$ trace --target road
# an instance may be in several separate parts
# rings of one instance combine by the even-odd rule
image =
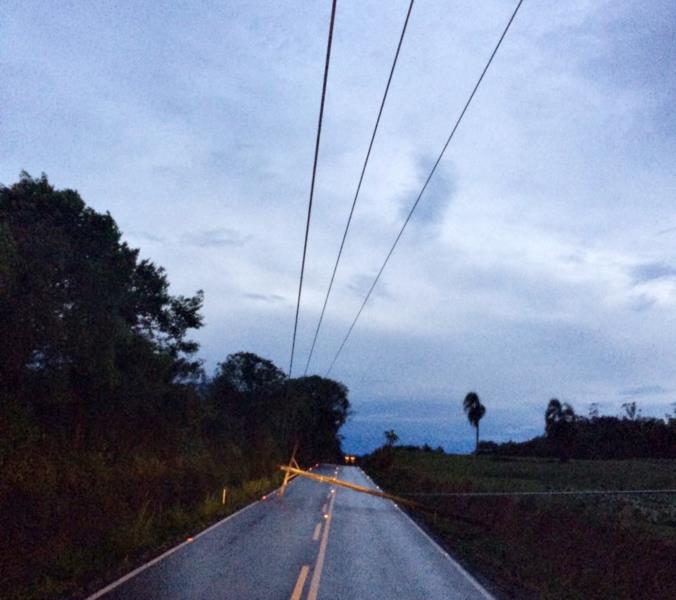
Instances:
[[[352,600],[421,600],[486,599],[492,597],[442,550],[402,511],[391,501],[297,477],[289,486],[283,498],[276,493],[242,510],[154,562],[89,597],[110,600],[172,599],[231,600],[322,600],[346,598]],[[376,487],[358,467],[322,466],[314,471],[370,487]]]

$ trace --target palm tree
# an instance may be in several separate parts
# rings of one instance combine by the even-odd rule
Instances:
[[[479,423],[485,414],[486,410],[485,406],[481,404],[479,396],[474,392],[469,392],[466,396],[463,402],[463,407],[469,422],[476,430],[476,436],[475,453],[478,453],[479,435]]]
[[[575,412],[571,405],[567,403],[562,403],[557,399],[554,398],[549,401],[545,414],[545,428],[548,435],[552,434],[560,423],[571,423],[575,418]]]
[[[568,457],[568,453],[573,442],[574,434],[574,425],[576,417],[573,407],[567,403],[562,403],[557,399],[553,398],[548,403],[545,414],[545,430],[548,438],[552,441],[556,448],[561,462],[567,461]]]
[[[391,429],[384,432],[384,435],[386,439],[386,446],[391,447],[395,445],[399,439],[399,437],[394,430]]]

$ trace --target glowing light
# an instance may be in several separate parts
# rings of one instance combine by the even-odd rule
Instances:
[[[192,542],[193,541],[193,537],[188,537],[186,541],[188,542]]]

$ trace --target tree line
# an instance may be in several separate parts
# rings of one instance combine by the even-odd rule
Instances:
[[[475,429],[475,454],[490,454],[511,456],[558,457],[561,462],[572,459],[676,458],[676,410],[662,419],[651,417],[643,417],[635,402],[627,402],[622,405],[625,413],[622,417],[600,415],[597,403],[590,404],[588,416],[579,416],[571,404],[552,398],[546,406],[544,416],[544,434],[527,441],[498,443],[491,441],[480,441],[480,423],[487,411],[477,392],[471,391],[464,398],[462,406],[469,424]],[[399,437],[393,429],[384,432],[385,448],[391,448],[399,441]],[[426,443],[422,448],[427,451],[433,451]]]
[[[651,417],[643,417],[635,402],[626,402],[622,406],[626,414],[622,417],[600,415],[597,404],[591,404],[587,417],[578,415],[571,404],[552,398],[547,404],[544,415],[545,426],[543,435],[524,442],[514,442],[498,443],[479,440],[479,425],[487,410],[476,392],[468,392],[463,401],[463,409],[471,426],[475,428],[475,453],[522,456],[558,457],[563,463],[572,458],[581,459],[671,458],[676,458],[676,411],[662,419]]]
[[[112,217],[87,207],[74,190],[55,191],[45,176],[35,179],[24,173],[16,185],[0,188],[0,324],[3,342],[0,346],[0,392],[4,409],[11,407],[46,433],[74,447],[115,453],[144,448],[170,448],[182,439],[211,439],[240,445],[266,445],[284,453],[291,442],[301,438],[309,460],[333,457],[341,451],[337,432],[349,413],[346,387],[337,382],[316,376],[291,380],[269,360],[244,352],[231,355],[219,366],[214,378],[207,378],[196,355],[199,346],[187,334],[202,326],[203,291],[190,296],[171,296],[166,272],[121,241],[121,233]]]
[[[479,442],[478,453],[517,456],[556,457],[563,462],[574,459],[676,458],[676,414],[666,415],[664,419],[642,416],[635,402],[624,403],[625,416],[600,415],[596,404],[591,404],[588,416],[577,415],[572,405],[554,398],[548,402],[544,415],[545,427],[544,434],[524,442],[495,443],[491,441]]]
[[[297,442],[300,462],[335,460],[341,453],[339,430],[350,413],[347,387],[337,381],[316,376],[291,379],[270,360],[245,351],[228,355],[210,377],[205,373],[190,333],[203,326],[203,292],[187,296],[170,294],[167,272],[128,246],[112,216],[90,209],[75,190],[56,190],[44,175],[36,179],[23,172],[17,184],[0,187],[0,466],[0,494],[5,542],[0,561],[8,567],[8,587],[42,572],[59,580],[54,554],[65,551],[72,563],[95,561],[104,550],[119,560],[139,545],[136,518],[145,513],[149,522],[176,520],[176,531],[190,522],[189,513],[217,488],[242,486],[257,478],[269,478],[280,461],[284,461]],[[115,538],[129,525],[131,539]]]

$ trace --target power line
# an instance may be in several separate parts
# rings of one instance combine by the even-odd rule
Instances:
[[[347,236],[360,192],[365,173],[381,118],[388,93],[404,38],[414,2],[414,0],[410,0],[410,2],[393,61],[372,134],[361,172],[356,190],[342,238],[339,249],[323,304],[320,316],[315,331],[311,347],[306,364],[304,375],[308,375],[307,374],[316,344],[340,261]]]
[[[401,496],[420,497],[490,497],[513,496],[575,496],[598,495],[654,495],[659,494],[676,495],[676,489],[630,489],[628,490],[581,490],[525,491],[501,492],[431,492],[427,493],[423,492],[404,492],[400,493]]]
[[[288,377],[291,378],[293,365],[301,299],[310,225],[318,159],[322,125],[330,59],[337,0],[332,0],[332,6],[327,46],[322,89],[317,131],[311,183],[304,240],[299,285],[292,340],[291,353]]]
[[[420,201],[442,158],[477,91],[484,77],[503,41],[524,0],[519,0],[489,59],[475,85],[442,149],[420,191],[405,220],[373,282],[365,298],[340,345],[327,371],[327,377],[331,371],[343,349],[382,274]]]

